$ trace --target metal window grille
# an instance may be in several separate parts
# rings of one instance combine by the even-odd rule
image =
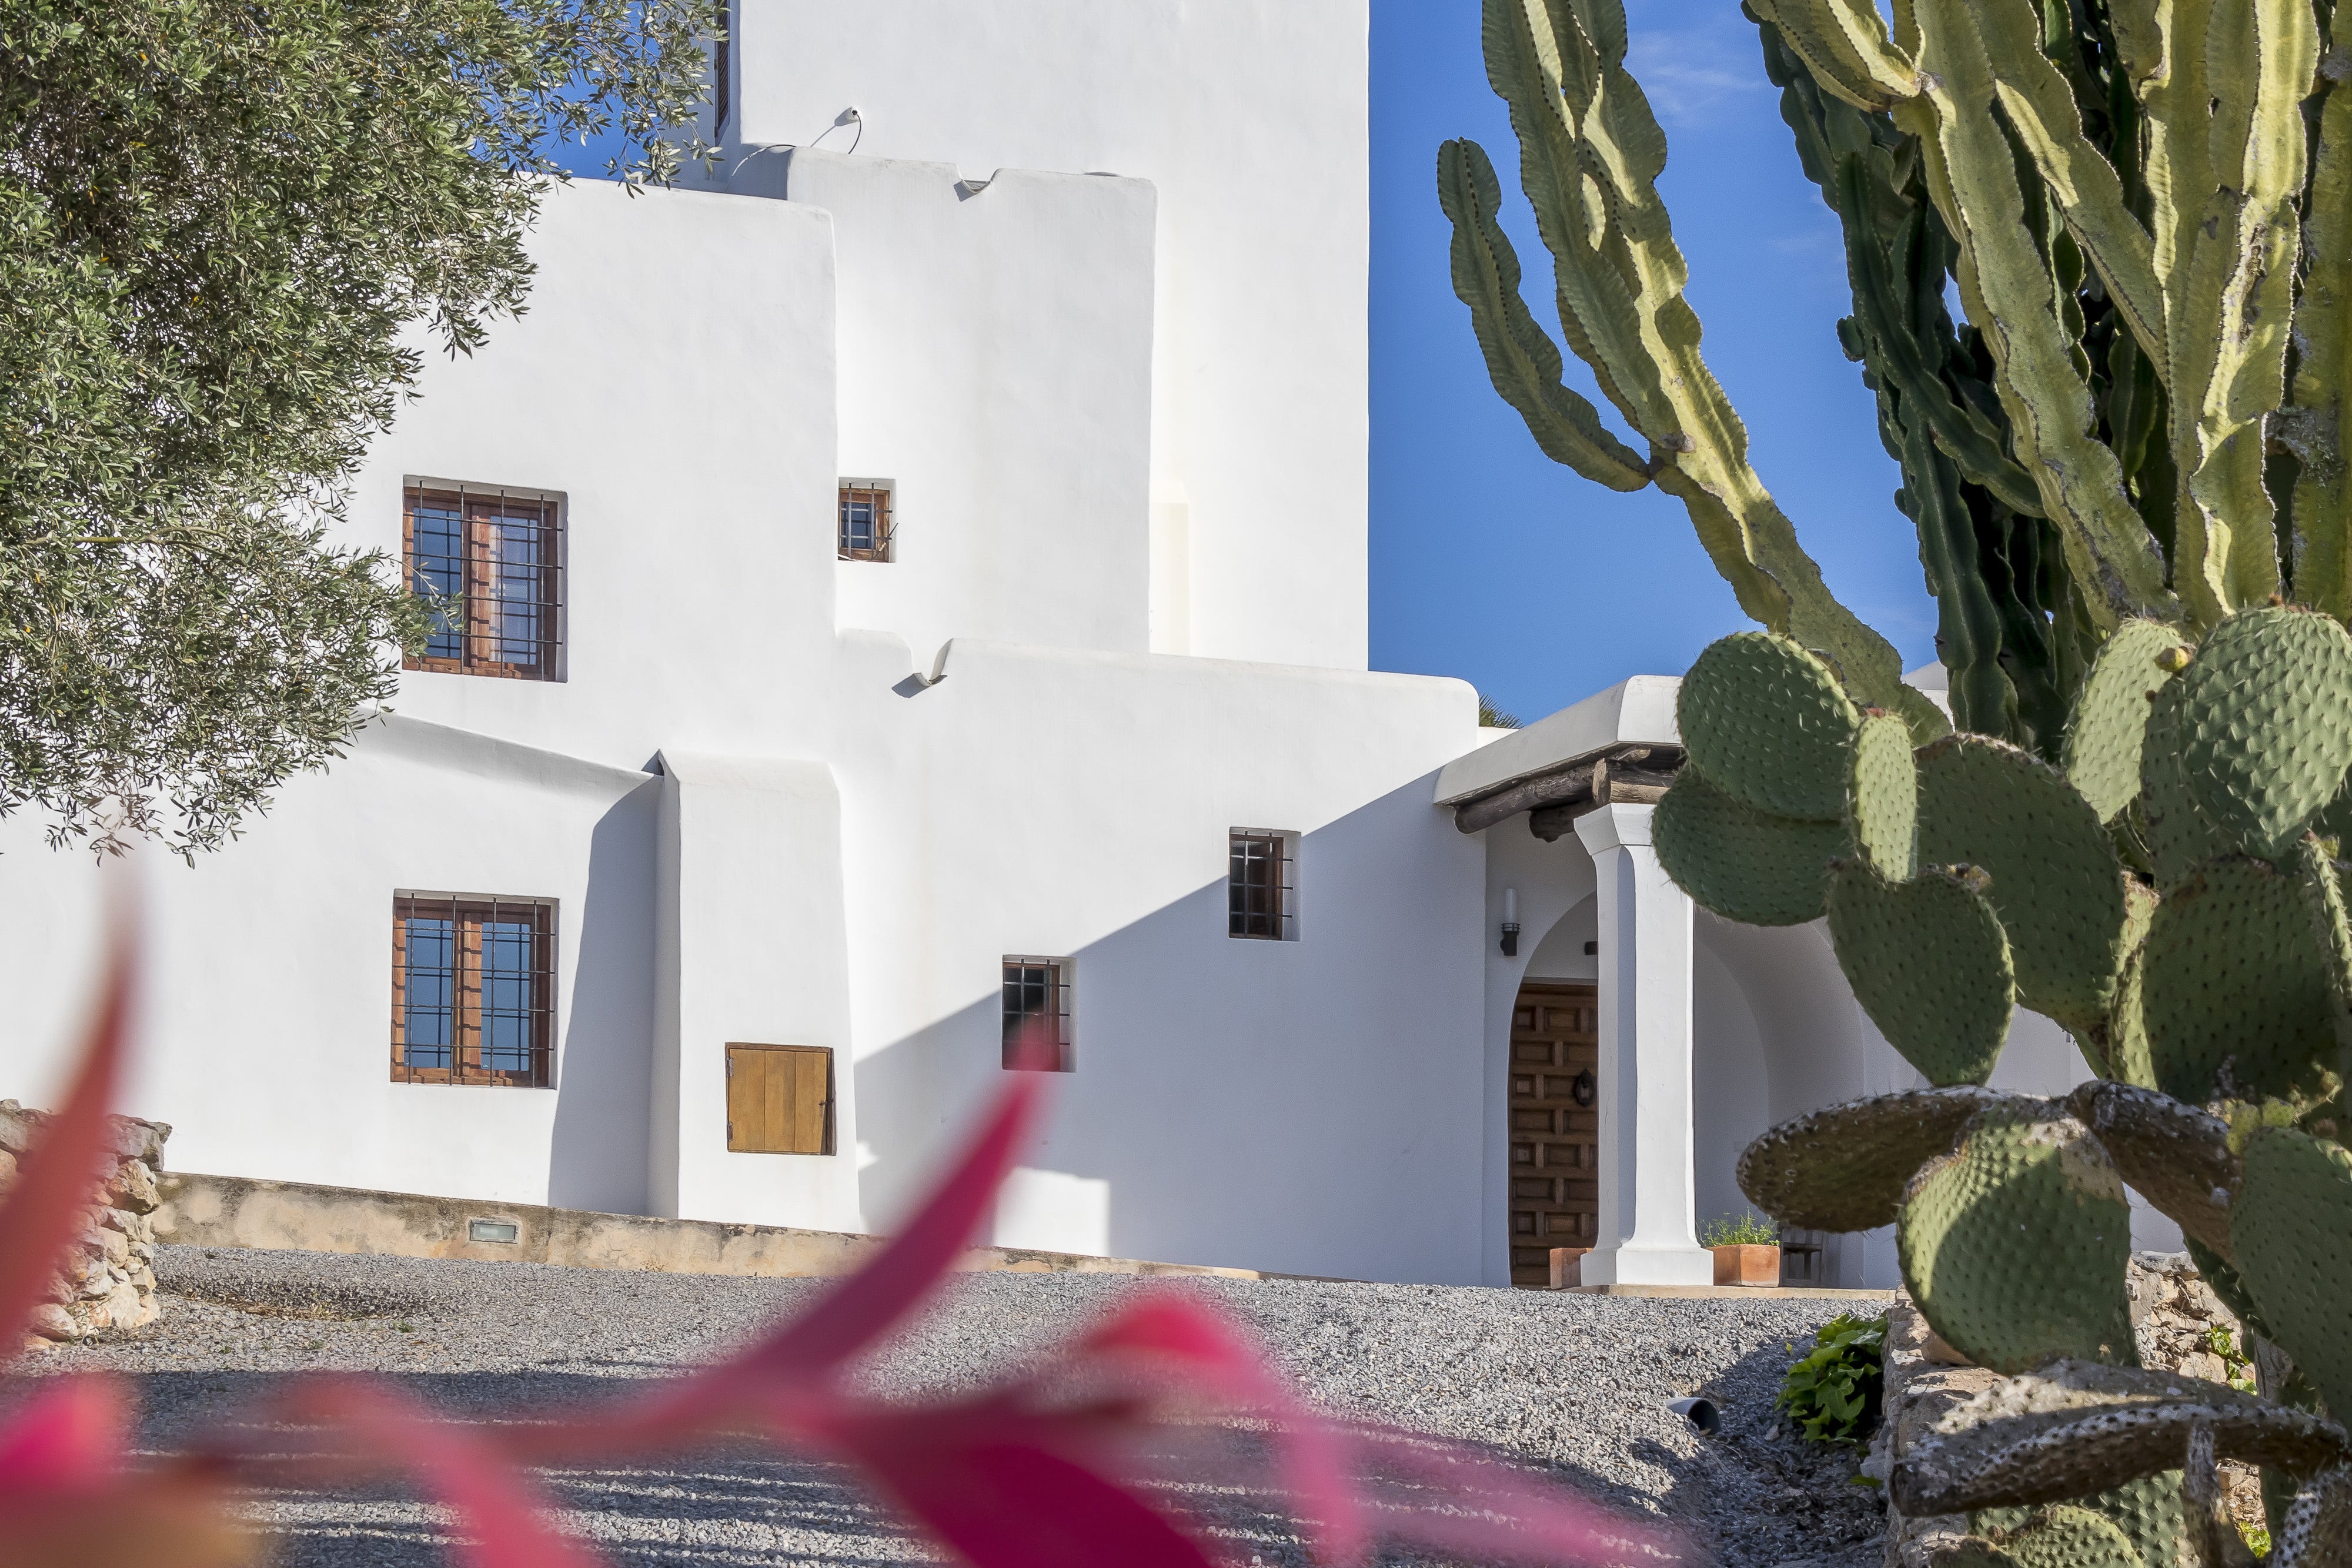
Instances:
[[[554,1015],[556,901],[463,894],[411,893],[394,896],[391,1076],[394,1082],[545,1086],[551,1082]]]
[[[838,557],[842,559],[887,561],[893,559],[893,537],[892,490],[888,486],[854,480],[844,482],[839,488],[839,519]]]
[[[1230,832],[1229,892],[1229,936],[1237,938],[1287,940],[1296,937],[1294,860],[1289,851],[1290,835],[1276,831],[1237,828]]]
[[[405,668],[548,681],[556,677],[563,601],[561,501],[541,493],[418,484],[404,487],[404,554],[409,590],[430,605],[433,621],[423,653],[404,659]]]
[[[1003,1066],[1009,1071],[1028,1069],[1066,1071],[1074,1070],[1070,1007],[1069,960],[1063,958],[1007,956],[1003,962]],[[1037,1035],[1042,1034],[1055,1048],[1051,1061],[1043,1064],[1026,1058]]]

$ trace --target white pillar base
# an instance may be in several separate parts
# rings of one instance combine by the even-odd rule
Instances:
[[[1713,1254],[1704,1248],[1626,1246],[1589,1251],[1579,1261],[1581,1285],[1618,1284],[1711,1286],[1715,1280]]]

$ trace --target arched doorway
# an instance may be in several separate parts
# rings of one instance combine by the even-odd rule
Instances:
[[[1588,1249],[1598,1243],[1598,991],[1593,983],[1529,978],[1517,992],[1511,1026],[1507,1118],[1509,1131],[1508,1223],[1512,1285],[1543,1289],[1552,1283],[1551,1255],[1554,1249]],[[1572,1257],[1567,1283],[1574,1283]]]

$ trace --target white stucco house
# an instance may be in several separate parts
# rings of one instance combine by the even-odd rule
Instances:
[[[530,311],[469,360],[437,360],[359,484],[349,528],[465,604],[340,766],[294,781],[238,843],[194,865],[143,855],[150,1005],[129,1107],[173,1124],[175,1167],[348,1187],[841,1230],[885,1228],[1003,1077],[1008,1029],[1045,1013],[1063,1047],[1053,1114],[994,1221],[1000,1244],[1371,1280],[1505,1284],[1540,1279],[1550,1247],[1580,1247],[1586,1281],[1705,1281],[1694,1221],[1741,1207],[1731,1164],[1767,1124],[1828,1102],[1916,1082],[1852,1004],[1821,930],[1749,931],[1696,913],[1657,871],[1643,803],[1676,757],[1671,679],[1640,677],[1517,732],[1482,731],[1469,685],[1367,670],[1367,0],[1032,1],[1018,25],[958,0],[738,0],[721,75],[727,170],[709,187],[639,195],[584,181],[549,196]],[[22,819],[0,826],[0,984],[12,999],[0,1093],[50,1094],[93,968],[100,878]],[[1890,1283],[1885,1238],[1816,1239],[1822,1282]],[[2046,1029],[2004,1063],[2004,1078],[2059,1089],[2082,1071]]]

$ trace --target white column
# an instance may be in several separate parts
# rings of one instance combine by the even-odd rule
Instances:
[[[1599,937],[1599,1244],[1580,1260],[1581,1283],[1706,1285],[1713,1281],[1711,1255],[1697,1244],[1694,1229],[1693,1112],[1692,904],[1660,867],[1651,842],[1652,806],[1608,805],[1576,819],[1576,831],[1595,862]]]

